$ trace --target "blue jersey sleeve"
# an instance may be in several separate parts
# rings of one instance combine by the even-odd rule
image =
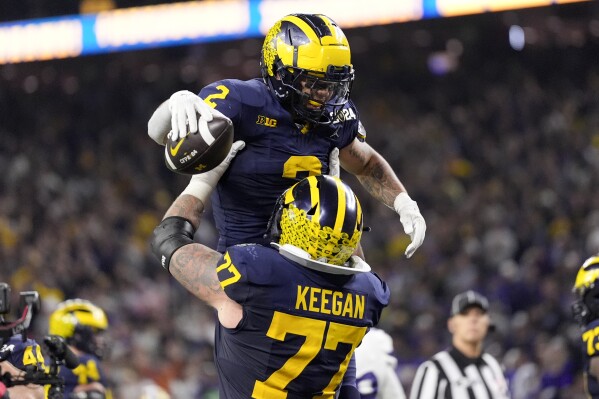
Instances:
[[[349,101],[339,113],[331,126],[324,127],[319,129],[332,129],[333,133],[330,135],[332,142],[332,147],[343,148],[349,145],[356,138],[361,141],[365,141],[366,133],[359,119],[359,114],[354,102]]]
[[[217,267],[217,273],[221,286],[229,298],[241,304],[243,304],[249,300],[252,290],[252,276],[249,274],[251,269],[248,266],[248,260],[256,257],[256,244],[241,244],[235,246],[229,247],[221,259]]]
[[[200,91],[199,96],[209,105],[228,117],[236,124],[239,122],[242,107],[240,94],[233,80],[226,79],[212,83],[206,86]]]
[[[368,273],[370,284],[372,285],[374,294],[374,299],[378,305],[374,308],[380,310],[372,316],[373,326],[375,326],[378,324],[383,308],[389,304],[390,298],[390,291],[387,285],[375,272]]]

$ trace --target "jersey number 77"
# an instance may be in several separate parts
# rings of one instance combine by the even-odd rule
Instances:
[[[314,399],[333,399],[335,388],[339,385],[348,365],[353,352],[366,333],[368,327],[360,327],[297,316],[275,311],[267,336],[283,342],[287,333],[299,335],[307,337],[304,344],[299,348],[298,352],[286,361],[281,368],[272,373],[265,381],[256,381],[252,395],[253,399],[283,399],[287,397],[286,387],[293,379],[297,378],[321,350],[327,350],[336,351],[339,343],[344,343],[352,345],[351,349],[321,395],[315,396]]]

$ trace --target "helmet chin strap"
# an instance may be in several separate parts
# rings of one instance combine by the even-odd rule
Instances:
[[[310,255],[305,251],[293,245],[289,244],[280,245],[280,244],[272,242],[271,245],[278,250],[281,255],[286,258],[307,268],[331,274],[347,275],[370,272],[371,270],[370,266],[362,259],[356,256],[351,256],[349,260],[342,266],[333,265],[320,261],[311,259]]]

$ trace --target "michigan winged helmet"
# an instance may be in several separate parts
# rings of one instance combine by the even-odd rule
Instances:
[[[309,263],[300,262],[306,266],[314,268],[315,263],[322,266],[319,270],[330,272],[335,272],[335,266],[348,266],[350,258],[355,262],[359,262],[359,258],[352,256],[358,245],[361,238],[363,226],[363,219],[362,210],[358,199],[350,188],[338,178],[325,175],[308,177],[297,183],[282,194],[279,198],[269,224],[269,230],[270,238],[281,247],[292,248],[297,253],[304,254]],[[366,264],[362,262],[357,265],[364,268],[355,270],[359,272],[365,271]]]
[[[318,124],[330,124],[349,99],[352,83],[354,79],[354,70],[351,63],[351,52],[347,39],[339,26],[327,16],[319,14],[291,14],[277,21],[267,34],[262,48],[261,69],[263,77],[270,89],[284,105],[288,107],[297,119]]]

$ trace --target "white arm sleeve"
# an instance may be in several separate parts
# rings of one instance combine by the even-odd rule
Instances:
[[[381,376],[380,381],[381,384],[379,388],[379,392],[376,399],[406,399],[406,395],[397,375],[394,369],[390,367],[386,367],[382,372],[383,375]]]
[[[158,107],[153,114],[148,122],[148,135],[157,143],[161,145],[166,145],[167,136],[171,129],[171,113],[168,104],[168,99]]]

